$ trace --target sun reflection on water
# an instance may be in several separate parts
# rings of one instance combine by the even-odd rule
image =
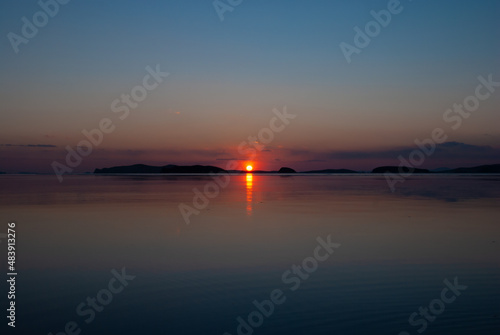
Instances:
[[[253,194],[252,196],[253,182],[253,176],[251,173],[247,173],[246,176],[246,205],[247,215],[251,215],[252,213],[252,200]]]

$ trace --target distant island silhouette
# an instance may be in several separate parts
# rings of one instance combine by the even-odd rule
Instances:
[[[431,173],[431,171],[426,169],[411,168],[404,166],[400,168],[400,167],[396,166],[381,166],[383,167],[378,167],[372,170],[372,173],[387,173],[385,172],[392,173],[400,173],[400,169],[402,173]]]
[[[248,173],[247,171],[241,170],[225,170],[215,166],[205,165],[197,165],[185,166],[177,165],[153,166],[142,164],[134,164],[136,165],[109,167],[111,168],[98,168],[94,170],[94,174],[199,174],[222,173]],[[442,168],[433,170],[413,168],[404,166],[400,167],[396,166],[385,166],[377,167],[370,172],[376,174],[391,173],[416,173],[429,174],[458,173],[462,174],[473,173],[491,173],[500,174],[500,164],[493,165],[484,165],[473,167],[449,169]],[[302,171],[298,173],[311,174],[355,174],[361,172],[347,169],[325,169],[323,170]],[[293,169],[288,167],[283,167],[276,171],[255,170],[251,172],[255,174],[264,173],[268,174],[272,173],[289,174],[298,172]]]
[[[354,173],[360,173],[357,171],[346,169],[323,169],[325,170],[321,170],[305,171],[300,173],[319,174],[341,174],[345,173],[349,174]]]
[[[213,173],[228,172],[221,168],[213,166],[205,166],[201,165],[185,166],[172,165],[160,166],[152,166],[141,164],[134,164],[136,165],[111,167],[112,168],[95,169],[94,173],[97,174],[102,173],[107,174],[122,173],[120,174],[147,173],[176,173],[174,174],[183,173],[191,174],[195,173],[204,174]]]

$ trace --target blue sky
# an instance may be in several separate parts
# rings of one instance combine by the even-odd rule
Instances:
[[[355,25],[361,27],[373,19],[369,12],[386,9],[388,1],[244,1],[220,20],[211,1],[70,1],[26,44],[21,44],[16,55],[7,37],[9,31],[20,35],[23,15],[30,19],[40,8],[37,2],[5,0],[0,5],[1,39],[0,83],[2,103],[0,144],[12,144],[18,147],[0,147],[0,154],[9,160],[0,170],[50,170],[51,160],[64,160],[65,146],[75,146],[81,138],[81,130],[94,127],[102,118],[111,115],[110,102],[141,82],[146,67],[158,64],[171,75],[110,135],[76,171],[139,161],[154,164],[215,163],[216,158],[236,157],[238,144],[267,125],[274,109],[285,106],[299,117],[268,145],[269,154],[258,157],[261,167],[272,168],[285,164],[306,168],[348,167],[362,169],[377,163],[397,163],[397,157],[368,160],[335,160],[342,153],[387,152],[412,148],[414,139],[426,136],[435,128],[443,126],[442,115],[447,108],[474,92],[478,76],[491,74],[500,81],[500,32],[498,20],[500,5],[499,1],[401,1],[402,10],[348,65],[339,47],[340,42],[353,43]],[[450,133],[449,140],[466,145],[500,147],[499,93],[482,103],[480,109],[456,131]],[[472,165],[495,160],[489,153],[483,157],[458,156],[451,163]],[[429,168],[442,163],[436,155],[426,162]],[[53,149],[25,146],[31,144],[55,145]],[[301,151],[303,156],[289,155]]]

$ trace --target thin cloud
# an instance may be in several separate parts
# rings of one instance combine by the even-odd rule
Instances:
[[[27,145],[19,144],[0,144],[0,146],[13,147],[31,147],[48,148],[53,148],[57,147],[56,145],[42,144],[25,144]]]
[[[398,164],[400,155],[407,160],[413,151],[421,149],[415,145],[410,147],[397,147],[384,150],[368,150],[346,151],[325,151],[321,152],[309,150],[297,149],[287,149],[288,155],[307,163],[322,162],[335,162],[335,164],[345,164],[341,162],[361,164],[364,160],[364,165],[373,164]],[[444,142],[446,143],[436,145],[434,151],[431,155],[426,155],[426,164],[432,163],[459,162],[470,162],[472,165],[477,163],[479,166],[483,162],[487,162],[500,161],[500,149],[485,145],[475,145],[459,142]]]
[[[458,142],[444,142],[446,143],[436,145],[435,150],[432,156],[447,157],[472,156],[476,157],[481,156],[489,156],[494,157],[496,154],[499,159],[500,150],[493,148],[490,146],[482,146],[474,145]],[[330,159],[377,159],[396,158],[400,156],[407,157],[415,150],[419,150],[418,146],[413,147],[397,148],[387,150],[371,151],[359,151],[337,152],[331,152],[325,155]]]

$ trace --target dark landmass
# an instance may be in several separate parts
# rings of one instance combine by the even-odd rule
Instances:
[[[248,172],[241,170],[231,170],[227,171],[221,168],[214,166],[195,165],[191,166],[168,165],[162,166],[151,166],[143,164],[134,164],[136,165],[111,167],[109,168],[95,169],[94,174],[147,174],[151,173],[164,174],[198,174],[221,173],[239,173],[243,174]],[[384,166],[373,169],[370,173],[385,173],[387,172],[396,174],[403,173],[430,173],[434,174],[447,173],[496,173],[500,174],[500,164],[485,165],[474,167],[450,169],[444,168],[440,168],[432,171],[425,169],[402,167],[400,173],[400,167],[396,166]],[[323,170],[318,170],[299,172],[306,174],[353,174],[361,172],[347,169],[325,169]],[[287,167],[283,167],[276,171],[271,171],[257,170],[251,172],[254,174],[297,173],[294,169]]]
[[[255,170],[251,171],[252,174],[267,174],[286,173],[297,173],[294,169],[287,167],[281,167],[279,171],[273,171],[259,170]],[[244,174],[249,173],[248,171],[242,170],[229,170],[225,172],[232,173],[240,173]]]
[[[166,165],[168,166],[163,167],[161,171],[161,173],[201,173],[205,174],[210,173],[214,173],[227,172],[223,169],[218,167],[212,166],[204,166],[200,165],[188,166]]]
[[[447,171],[443,171],[438,173],[500,173],[500,164],[495,164],[493,165],[484,165],[475,167],[465,168],[461,168],[451,169]]]
[[[204,166],[200,165],[188,166],[168,165],[164,166],[152,166],[141,164],[134,165],[126,166],[110,167],[112,168],[95,169],[94,174],[132,174],[139,173],[143,174],[154,173],[198,173],[202,174],[223,172],[226,171],[218,167],[212,166]]]
[[[123,173],[127,174],[132,173],[161,173],[161,171],[163,167],[152,166],[141,164],[134,164],[136,165],[124,166],[120,166],[108,168],[99,169],[95,169],[94,172],[95,174],[104,173],[112,174],[113,173]]]
[[[420,169],[416,168],[413,170],[408,167],[402,167],[402,173],[432,173],[436,174],[449,173],[500,173],[500,164],[496,164],[492,165],[484,165],[475,167],[461,168],[450,169],[446,168],[441,168],[430,171],[426,169]],[[387,172],[394,173],[399,173],[399,167],[395,166],[385,166],[381,167],[378,167],[373,170],[372,173],[383,173]]]
[[[279,171],[277,172],[280,173],[296,173],[296,171],[294,169],[286,167],[281,167]]]
[[[360,173],[357,171],[346,169],[326,169],[324,170],[317,170],[301,172],[301,173],[320,174],[334,174],[353,173]]]
[[[426,169],[410,168],[405,166],[401,167],[401,168],[397,166],[381,166],[383,167],[378,167],[372,170],[372,173],[388,173],[386,172],[398,174],[401,173],[430,173],[432,172]]]
[[[252,170],[251,173],[254,174],[274,174],[278,173],[278,171],[274,171],[258,170]],[[229,173],[240,174],[244,174],[249,173],[248,171],[244,170],[228,170],[225,172]]]
[[[440,167],[442,168],[432,169],[431,172],[447,172],[452,169],[445,167]]]
[[[214,166],[192,165],[194,166],[165,165],[167,166],[152,166],[141,164],[134,164],[136,165],[124,166],[120,166],[108,168],[95,169],[94,174],[134,174],[138,173],[143,174],[153,173],[172,174],[191,174],[228,173],[247,173],[246,171],[240,170],[233,170],[227,171],[221,168]],[[257,170],[251,172],[256,174],[263,173],[296,173],[296,171],[287,167],[283,167],[278,171],[269,171]]]

